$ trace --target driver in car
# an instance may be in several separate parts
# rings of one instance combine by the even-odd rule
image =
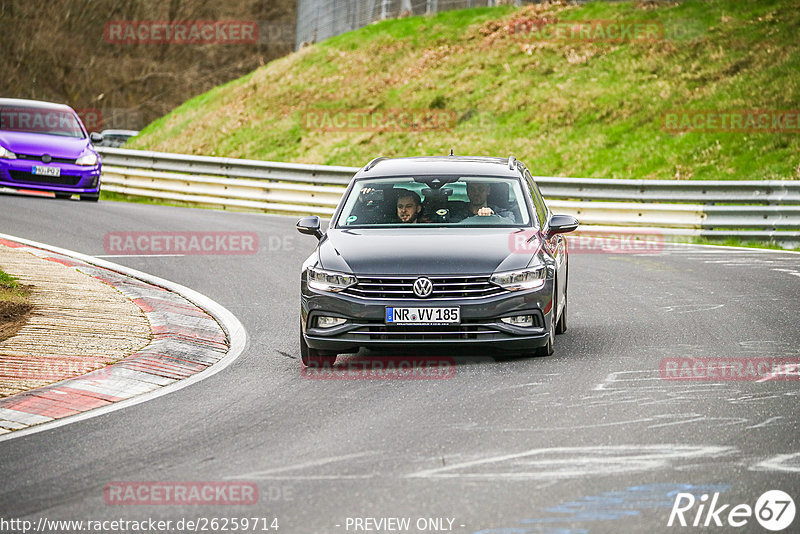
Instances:
[[[465,206],[460,209],[455,210],[452,215],[455,220],[459,220],[474,216],[486,216],[497,215],[514,221],[515,217],[511,211],[505,210],[488,204],[488,197],[490,190],[490,184],[486,182],[467,182],[466,190],[469,201]]]

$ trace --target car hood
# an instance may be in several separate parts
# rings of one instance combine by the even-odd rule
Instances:
[[[36,155],[48,154],[53,157],[72,159],[77,159],[86,149],[89,144],[88,138],[81,139],[44,134],[5,131],[0,131],[0,144],[12,152],[21,154]]]
[[[512,252],[513,234],[521,231],[517,229],[422,228],[418,229],[395,228],[388,229],[329,230],[319,246],[319,262],[324,269],[361,275],[376,274],[420,275],[453,274],[489,274],[496,271],[514,270],[526,267],[532,258],[532,253]]]

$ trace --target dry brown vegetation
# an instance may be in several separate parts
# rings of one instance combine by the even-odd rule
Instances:
[[[161,116],[189,98],[249,72],[273,59],[293,51],[296,17],[296,0],[132,0],[56,0],[52,1],[4,0],[0,5],[0,91],[0,97],[31,98],[65,103],[82,110],[100,110],[104,124],[86,124],[89,129],[116,127],[139,129],[154,119]],[[254,44],[113,44],[104,40],[104,28],[109,21],[133,21],[241,20],[258,22],[259,27],[258,43]]]

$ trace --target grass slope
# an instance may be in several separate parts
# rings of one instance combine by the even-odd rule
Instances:
[[[24,325],[30,312],[31,308],[29,297],[30,289],[19,284],[16,278],[0,270],[0,341],[10,338]]]
[[[192,99],[146,128],[131,144],[133,148],[271,160],[360,166],[376,155],[395,156],[447,154],[452,146],[457,154],[500,155],[516,154],[538,175],[632,178],[753,179],[800,179],[800,133],[666,132],[663,113],[672,110],[800,109],[800,3],[796,0],[765,0],[749,2],[734,0],[689,1],[681,2],[598,2],[575,6],[561,5],[481,8],[385,21],[328,40],[268,64],[244,77]],[[400,132],[363,131],[333,132],[303,126],[305,110],[341,110],[437,109],[452,112],[458,120],[453,128],[438,131]],[[508,31],[515,23],[534,20],[581,21],[593,20],[654,21],[664,27],[664,38],[652,41],[533,40],[530,36]]]

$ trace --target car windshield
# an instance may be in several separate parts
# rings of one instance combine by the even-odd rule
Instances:
[[[408,224],[435,226],[530,226],[531,219],[518,179],[486,176],[445,176],[405,177],[389,177],[359,180],[354,184],[338,219],[337,227],[345,228],[371,226],[402,226]]]
[[[131,136],[126,134],[111,134],[103,133],[103,141],[102,145],[106,146],[115,147],[119,147],[124,145]]]
[[[76,116],[68,110],[58,108],[11,106],[5,105],[0,107],[0,130],[53,135],[76,138],[83,138],[85,135],[80,123]]]

